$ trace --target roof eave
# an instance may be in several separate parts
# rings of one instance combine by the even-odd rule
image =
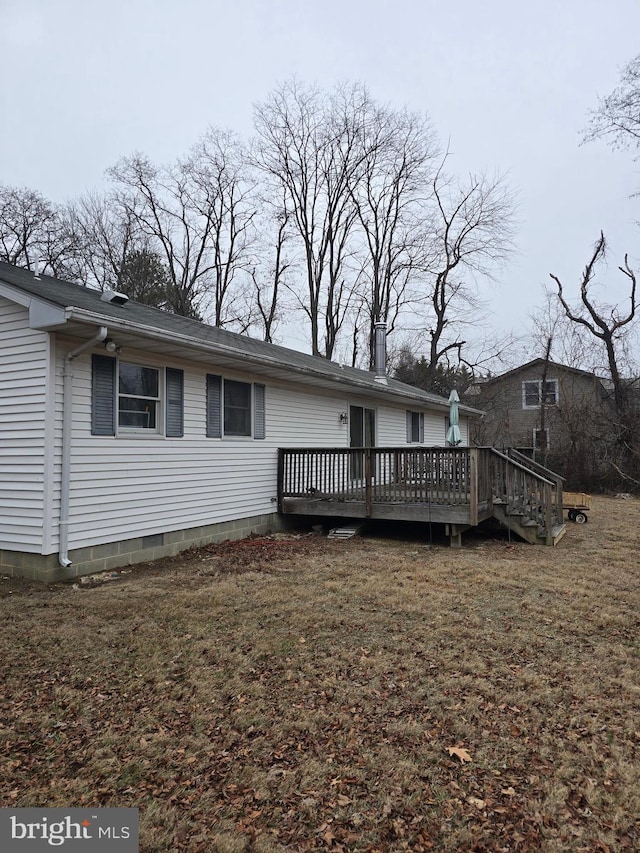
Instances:
[[[185,348],[225,356],[256,367],[268,366],[275,370],[285,369],[288,373],[309,379],[315,379],[325,386],[336,386],[356,389],[366,395],[383,400],[392,400],[406,404],[410,401],[446,413],[450,410],[447,402],[429,399],[416,389],[416,393],[400,391],[376,382],[372,374],[370,381],[361,381],[352,376],[338,376],[298,365],[285,364],[281,360],[239,351],[234,347],[218,342],[201,341],[190,336],[143,325],[139,323],[104,315],[69,306],[66,310],[68,319],[91,324],[106,325],[112,329],[118,329],[155,340],[175,343]],[[474,417],[483,415],[483,411],[460,405],[459,414]]]
[[[304,366],[283,363],[280,359],[270,358],[262,353],[258,356],[245,351],[239,352],[235,347],[213,341],[202,341],[188,335],[144,325],[137,322],[72,306],[62,309],[34,296],[30,309],[30,326],[49,331],[64,331],[66,326],[72,321],[88,325],[105,325],[111,330],[117,330],[153,340],[176,344],[182,348],[226,357],[254,367],[269,368],[312,380],[326,387],[345,387],[382,400],[391,400],[405,404],[411,402],[446,413],[448,409],[447,401],[430,400],[418,391],[414,393],[396,390],[386,384],[376,383],[373,374],[369,382],[360,380],[352,376],[340,376]],[[460,414],[474,417],[483,414],[480,410],[465,406],[459,406]]]

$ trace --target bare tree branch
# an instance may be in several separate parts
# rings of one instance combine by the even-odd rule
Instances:
[[[594,278],[598,264],[604,259],[606,251],[606,241],[602,231],[595,245],[591,257],[585,267],[580,284],[580,294],[581,310],[573,309],[565,298],[562,284],[557,275],[549,274],[557,288],[557,295],[567,317],[574,323],[583,327],[603,345],[606,354],[607,364],[613,387],[615,407],[620,425],[619,440],[621,444],[627,443],[632,433],[627,385],[622,379],[619,360],[619,345],[624,333],[630,329],[636,314],[636,278],[628,263],[628,259],[625,255],[625,267],[618,267],[631,282],[629,311],[621,314],[616,306],[609,307],[596,304],[590,295],[590,286]]]

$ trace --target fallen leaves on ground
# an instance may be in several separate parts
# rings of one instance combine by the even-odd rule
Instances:
[[[640,685],[639,681],[640,571],[635,554],[640,518],[638,502],[595,499],[590,525],[572,528],[557,549],[469,536],[462,550],[382,538],[329,541],[318,535],[219,544],[133,570],[128,576],[72,593],[68,584],[41,586],[1,579],[0,805],[139,806],[143,853],[269,853],[277,851],[547,851],[631,851],[640,849]]]

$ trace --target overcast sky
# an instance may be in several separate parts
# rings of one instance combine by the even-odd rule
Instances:
[[[162,163],[183,155],[210,125],[232,128],[248,138],[253,108],[275,85],[293,76],[328,89],[343,80],[364,82],[377,100],[428,112],[444,144],[450,139],[451,167],[461,174],[485,169],[506,172],[519,197],[519,250],[488,294],[495,330],[517,329],[528,323],[527,313],[542,302],[542,286],[555,271],[576,294],[578,278],[601,228],[608,235],[611,252],[607,280],[612,298],[623,293],[623,280],[616,268],[626,251],[640,265],[640,199],[628,199],[631,191],[640,187],[640,167],[627,152],[614,152],[602,143],[579,146],[589,109],[617,85],[621,67],[640,51],[640,0],[541,0],[522,4],[509,0],[440,2],[435,0],[139,0],[0,0],[0,183],[33,188],[58,203],[103,185],[104,171],[121,156],[139,151]]]

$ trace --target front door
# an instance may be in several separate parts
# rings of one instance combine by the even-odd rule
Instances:
[[[350,430],[350,447],[355,448],[371,447],[375,446],[375,409],[351,405],[349,418]],[[360,480],[364,474],[364,454],[351,454],[351,478]]]

